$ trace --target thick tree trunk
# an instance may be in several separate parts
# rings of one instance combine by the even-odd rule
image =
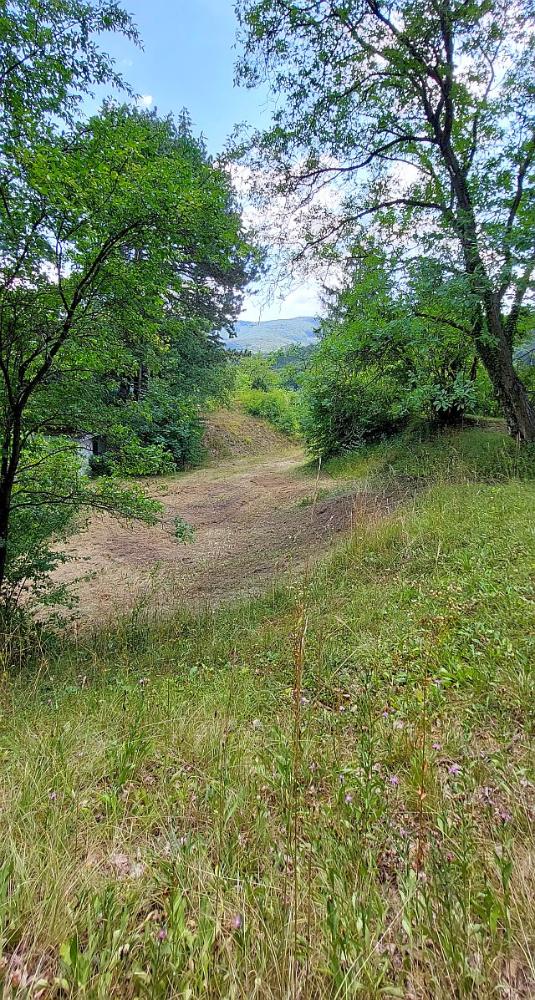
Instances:
[[[504,414],[510,434],[526,442],[535,441],[535,407],[530,400],[527,390],[514,368],[512,356],[512,350],[505,332],[501,318],[492,302],[486,308],[488,328],[494,343],[490,343],[480,338],[477,344],[479,355],[487,371]]]
[[[526,442],[535,441],[535,409],[529,398],[526,388],[517,374],[510,359],[501,357],[501,353],[487,346],[479,345],[479,353],[491,380],[497,397],[502,408],[510,433]]]
[[[21,436],[22,410],[18,407],[4,424],[0,468],[0,600],[5,582],[7,563],[7,550],[9,535],[9,526],[11,511],[13,491],[21,453]]]
[[[438,142],[451,178],[453,190],[459,212],[454,226],[461,243],[466,269],[474,294],[481,304],[482,316],[486,319],[488,340],[481,329],[474,337],[478,353],[488,373],[504,414],[510,433],[525,442],[535,441],[535,408],[530,400],[526,389],[514,368],[512,354],[513,329],[506,330],[502,316],[500,299],[493,289],[479,249],[479,240],[475,214],[465,173],[462,169],[451,145],[450,134],[442,133],[436,120],[431,120],[436,132]]]
[[[1,599],[3,587],[5,579],[7,559],[7,548],[11,499],[11,490],[7,488],[7,483],[3,483],[0,487],[0,599]]]

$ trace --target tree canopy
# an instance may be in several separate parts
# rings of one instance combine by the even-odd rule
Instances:
[[[271,128],[255,136],[249,151],[259,194],[295,198],[302,210],[301,241],[293,257],[336,248],[342,258],[370,226],[383,244],[403,249],[407,263],[416,253],[434,257],[456,280],[464,280],[468,314],[463,326],[486,368],[512,432],[524,439],[535,439],[535,410],[513,365],[512,352],[522,306],[533,293],[534,248],[533,243],[534,198],[535,108],[533,91],[535,23],[531,0],[510,4],[500,0],[479,3],[451,0],[247,0],[236,7],[244,50],[238,70],[239,79],[251,87],[265,80],[280,97]]]
[[[152,463],[167,450],[144,425],[159,420],[168,427],[167,452],[179,462],[178,426],[189,427],[196,418],[195,401],[210,392],[210,371],[219,358],[216,331],[229,326],[239,311],[242,293],[258,257],[246,234],[228,173],[209,158],[202,142],[194,137],[186,113],[176,121],[110,100],[90,119],[76,121],[79,96],[96,83],[120,84],[110,58],[100,50],[94,36],[104,30],[118,30],[135,38],[135,29],[118,4],[59,0],[37,5],[29,0],[4,6],[0,74],[4,89],[0,183],[0,403],[1,409],[0,524],[0,589],[9,571],[17,582],[27,569],[20,538],[29,513],[39,511],[43,543],[83,505],[101,506],[154,519],[156,506],[135,492],[112,488],[106,480],[90,488],[72,457],[76,433],[102,433],[111,424],[122,426],[130,447],[136,439],[135,420],[121,419],[132,396],[138,404],[152,374],[159,379],[136,422]],[[171,427],[169,387],[174,384],[177,418]],[[189,374],[181,357],[191,349]],[[128,471],[151,471],[151,461],[144,469],[136,465]],[[198,388],[206,368],[205,390]]]

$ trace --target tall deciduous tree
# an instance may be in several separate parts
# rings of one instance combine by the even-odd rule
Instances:
[[[100,374],[130,373],[141,360],[166,352],[169,321],[197,318],[200,324],[219,328],[233,322],[254,255],[246,239],[228,175],[209,160],[201,143],[194,140],[185,116],[178,123],[111,102],[87,122],[75,122],[79,98],[95,84],[120,84],[112,63],[95,41],[99,33],[113,29],[137,37],[128,17],[117,3],[106,0],[11,0],[0,9],[0,139],[0,592],[5,584],[10,556],[21,561],[21,546],[12,531],[31,515],[52,525],[63,521],[53,511],[76,508],[81,502],[154,517],[154,506],[122,491],[111,494],[106,484],[90,490],[76,479],[76,463],[69,465],[69,489],[61,488],[61,464],[50,437],[82,425],[89,408],[99,397],[93,390]],[[35,469],[42,471],[46,489],[35,483]],[[46,476],[50,461],[57,472]]]
[[[415,239],[420,251],[446,262],[453,276],[464,275],[471,302],[470,335],[490,378],[512,433],[526,440],[535,440],[535,409],[513,365],[513,347],[522,306],[533,292],[534,253],[535,107],[535,15],[531,0],[473,0],[246,0],[236,5],[244,47],[238,78],[252,86],[266,79],[281,97],[272,128],[256,137],[254,146],[263,169],[259,186],[280,192],[298,194],[302,204],[333,183],[339,210],[322,225],[316,211],[304,235],[308,250],[335,242],[354,241],[361,226],[371,225],[407,244],[410,257]]]
[[[17,503],[17,483],[24,449],[37,433],[52,433],[77,423],[68,416],[81,405],[78,393],[84,384],[84,373],[123,366],[133,357],[164,350],[168,315],[195,315],[230,322],[239,303],[237,274],[244,282],[253,253],[243,233],[227,175],[196,154],[191,142],[178,138],[173,123],[123,107],[108,107],[99,115],[65,135],[33,143],[30,154],[15,160],[0,219],[3,247],[0,292],[0,398],[2,404],[0,490],[0,586],[5,573],[12,509]]]
[[[50,158],[57,164],[59,130],[72,124],[80,102],[97,84],[124,85],[110,58],[99,45],[99,35],[106,31],[119,32],[137,42],[137,31],[125,10],[113,0],[0,0],[0,228],[1,232],[0,345],[0,399],[2,436],[0,458],[0,586],[5,581],[8,533],[14,491],[24,448],[31,444],[24,428],[24,414],[36,388],[48,374],[61,350],[49,353],[50,325],[58,308],[50,264],[52,232],[47,231],[47,218],[52,207],[43,182],[52,180],[52,173],[42,172],[43,154],[46,143],[50,143]],[[35,188],[30,177],[34,151],[41,154],[41,176]],[[41,468],[42,456],[27,463],[28,469]],[[44,478],[57,485],[56,473]],[[22,511],[29,500],[27,496],[22,502]],[[40,171],[36,164],[33,180]]]
[[[51,115],[64,122],[72,118],[84,97],[95,85],[102,84],[128,89],[115,67],[112,59],[99,45],[99,36],[106,32],[119,33],[138,43],[139,37],[131,18],[117,0],[0,0],[0,121],[4,154],[8,136],[20,143],[29,140],[51,128]]]

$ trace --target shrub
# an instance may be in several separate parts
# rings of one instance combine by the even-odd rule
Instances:
[[[465,413],[473,413],[476,408],[477,396],[473,379],[463,370],[453,371],[444,374],[435,372],[423,373],[413,379],[414,385],[410,388],[411,396],[411,408],[434,422],[443,423],[454,423],[461,419]]]
[[[139,519],[155,525],[161,512],[161,504],[144,495],[140,487],[133,483],[128,489],[115,479],[103,477],[93,482],[82,471],[82,462],[75,442],[68,437],[35,435],[27,442],[23,453],[20,472],[12,499],[12,529],[8,539],[6,576],[0,595],[0,603],[12,610],[23,594],[40,604],[53,605],[71,603],[63,585],[53,586],[50,580],[51,571],[69,559],[60,545],[79,527],[81,519],[86,518],[92,509],[105,510],[120,517]]]
[[[305,401],[303,427],[307,447],[312,453],[327,456],[358,447],[361,443],[377,441],[401,427],[409,413],[407,400],[399,383],[393,376],[382,372],[377,365],[356,371],[341,358],[326,359],[321,356],[305,378]]]
[[[278,388],[274,388],[268,391],[263,391],[259,389],[245,389],[238,393],[237,398],[246,411],[252,415],[259,417],[267,421],[279,431],[291,437],[295,437],[299,434],[300,428],[297,393]]]
[[[199,464],[204,456],[202,441],[204,429],[196,401],[175,396],[156,383],[141,408],[139,420],[134,425],[136,432],[145,446],[161,449],[165,457],[165,462],[171,466],[171,470]]]
[[[106,436],[104,453],[91,459],[91,469],[95,474],[137,476],[164,475],[199,463],[205,454],[202,443],[203,427],[197,406],[192,401],[172,398],[169,394],[153,389],[143,401],[125,406],[122,413],[123,420],[110,428]]]
[[[53,603],[58,599],[59,591],[49,585],[49,574],[57,565],[65,560],[65,556],[57,550],[55,543],[69,536],[80,508],[78,500],[80,492],[80,463],[75,444],[67,438],[58,437],[51,439],[41,436],[36,436],[28,442],[23,455],[21,474],[14,491],[12,506],[12,525],[7,550],[6,580],[1,598],[11,605],[16,602],[23,590],[30,590],[38,600]]]
[[[236,368],[236,388],[238,392],[246,390],[259,390],[266,393],[281,386],[279,375],[272,366],[271,361],[265,356],[256,354],[249,357],[241,358]]]

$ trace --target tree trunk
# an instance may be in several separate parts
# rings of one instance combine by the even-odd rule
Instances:
[[[469,233],[464,237],[463,246],[468,276],[471,280],[474,292],[480,297],[482,311],[486,320],[487,330],[480,328],[474,337],[478,353],[487,371],[506,420],[510,434],[525,442],[535,441],[535,408],[530,399],[526,388],[514,368],[511,338],[504,325],[499,300],[492,288],[481,258],[477,249],[475,224],[472,219],[468,227]]]
[[[1,598],[5,578],[7,559],[7,548],[10,510],[11,502],[11,490],[5,481],[0,486],[0,600]]]
[[[7,550],[9,535],[9,527],[13,490],[21,452],[21,437],[22,411],[18,406],[10,415],[4,426],[0,468],[0,600],[5,582],[7,562]]]
[[[477,343],[479,354],[486,368],[503,411],[510,434],[526,442],[535,441],[535,408],[530,400],[527,390],[514,368],[511,343],[504,326],[498,302],[492,293],[486,293],[485,298],[485,307],[490,343],[480,337]]]
[[[530,401],[526,388],[513,367],[512,347],[514,328],[507,331],[502,318],[500,299],[493,289],[479,249],[479,242],[475,214],[465,173],[461,168],[450,142],[450,137],[441,133],[436,121],[432,123],[435,128],[438,142],[451,178],[453,190],[459,211],[456,223],[457,234],[460,239],[467,273],[474,293],[481,304],[482,313],[486,319],[488,340],[485,339],[485,332],[477,332],[474,337],[479,355],[490,377],[494,390],[502,408],[510,434],[526,442],[535,441],[535,407]]]
[[[465,250],[468,273],[474,283],[474,291],[479,292],[488,330],[478,332],[475,337],[478,353],[487,371],[506,420],[510,434],[526,442],[535,441],[535,408],[522,381],[514,368],[511,339],[506,330],[501,313],[499,300],[492,290],[482,262],[475,248],[475,225]]]
[[[529,398],[526,388],[514,368],[510,351],[506,344],[500,343],[496,346],[479,342],[478,351],[482,361],[485,366],[502,409],[511,435],[518,437],[523,441],[530,442],[535,441],[535,409]]]

